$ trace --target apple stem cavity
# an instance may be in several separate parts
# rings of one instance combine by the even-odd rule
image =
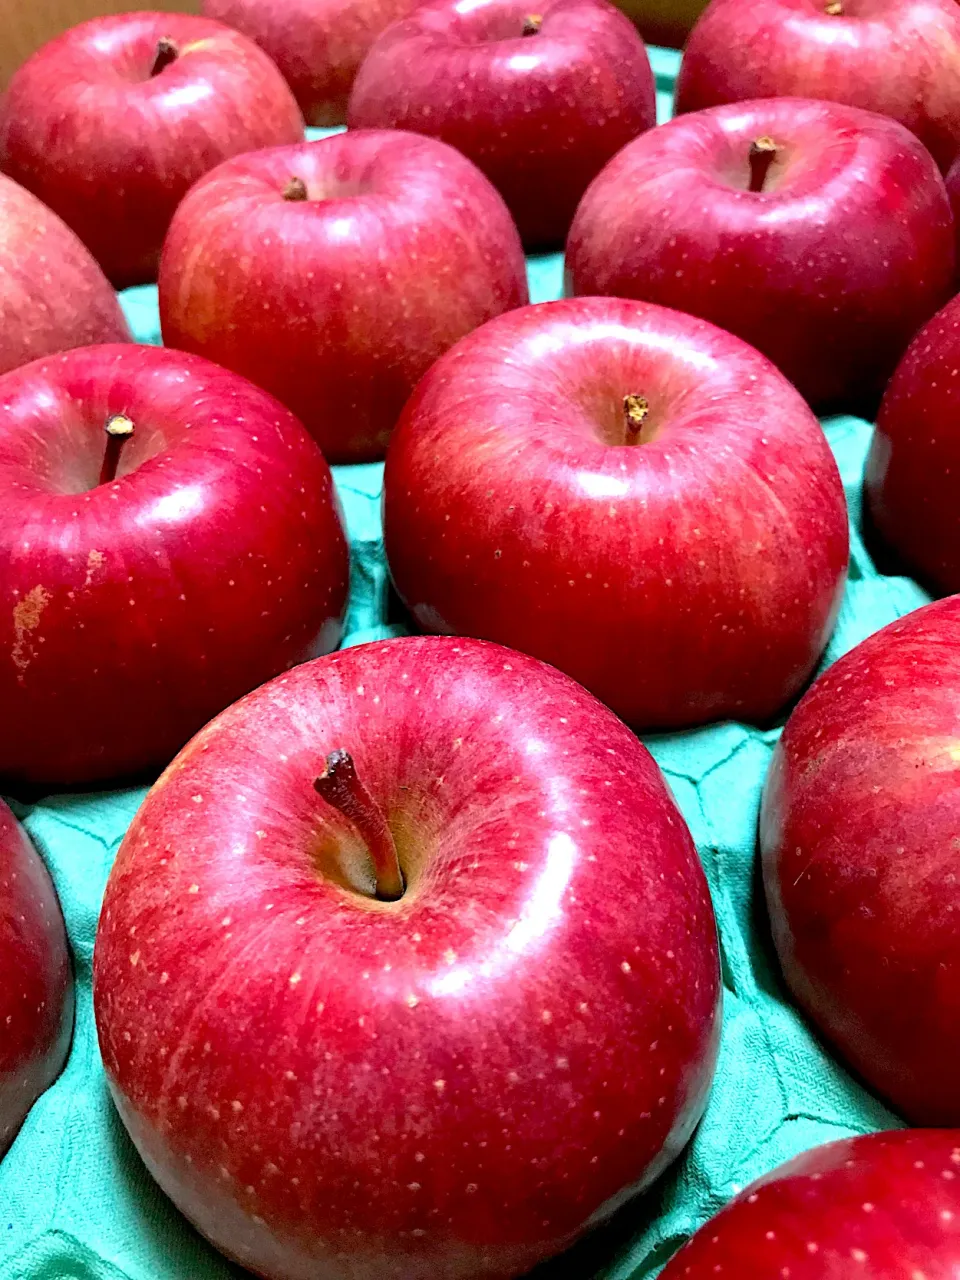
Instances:
[[[299,177],[295,176],[291,176],[283,190],[283,200],[291,202],[302,202],[308,200],[308,191],[305,182]]]
[[[109,417],[105,426],[107,441],[100,473],[99,484],[109,484],[115,479],[122,449],[125,443],[134,434],[134,423],[128,416],[121,414]]]
[[[634,394],[626,394],[623,400],[623,408],[626,432],[625,444],[632,445],[649,443],[654,437],[654,433],[651,429],[648,421],[649,413],[649,404],[645,396]]]
[[[162,37],[158,40],[154,62],[150,74],[151,78],[156,76],[178,59],[179,55],[179,49],[176,43],[168,37]]]
[[[376,887],[374,897],[384,901],[396,901],[404,895],[405,884],[395,843],[383,812],[359,778],[352,757],[346,750],[337,749],[326,756],[324,772],[314,780],[314,788],[324,801],[340,812],[355,828],[366,844],[374,866]]]
[[[771,137],[763,136],[754,141],[751,145],[749,153],[750,171],[750,182],[748,190],[753,193],[762,193],[771,166],[778,153],[777,145]]]
[[[529,14],[524,20],[521,35],[525,37],[535,35],[540,31],[543,20],[543,16],[539,14]]]

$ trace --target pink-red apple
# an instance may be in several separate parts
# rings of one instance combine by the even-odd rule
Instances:
[[[195,187],[178,210],[165,245],[160,274],[160,307],[164,341],[204,356],[266,387],[302,419],[332,463],[360,462],[380,458],[403,405],[421,376],[455,341],[490,318],[527,302],[525,263],[517,232],[499,195],[475,167],[450,147],[421,136],[389,130],[341,134],[294,147],[277,148],[227,162]]]
[[[960,346],[960,299],[954,299],[919,333],[896,372],[883,398],[866,467],[864,493],[872,527],[903,567],[942,595],[960,591]]]
[[[0,778],[64,787],[161,767],[203,723],[236,698],[285,668],[337,646],[347,587],[348,557],[330,472],[306,431],[280,404],[245,380],[192,356],[133,344],[84,348],[31,364],[0,378],[0,724]]]
[[[95,952],[94,1001],[105,1068],[120,1114],[153,1175],[192,1222],[226,1254],[272,1280],[508,1280],[563,1247],[662,1171],[692,1133],[709,1088],[720,1024],[716,931],[707,886],[688,830],[648,752],[611,713],[565,676],[522,654],[470,640],[408,638],[342,651],[273,681],[224,713],[190,744],[152,790],[123,843],[108,884]]]
[[[945,170],[960,151],[960,8],[954,0],[713,0],[688,38],[676,88],[676,110],[684,113],[726,103],[771,96],[796,96],[837,101],[892,117],[914,132]]]
[[[834,1142],[810,1150],[751,1184],[702,1228],[661,1273],[661,1280],[872,1280],[949,1280],[960,1273],[960,1130],[909,1130],[878,1133]]]
[[[81,237],[117,288],[155,280],[162,242],[173,212],[190,186],[218,163],[241,152],[303,139],[303,119],[288,86],[270,59],[241,33],[198,16],[176,13],[138,12],[91,19],[46,44],[15,73],[0,105],[0,168],[45,202]]]
[[[461,342],[430,371],[407,406],[387,458],[384,500],[385,546],[396,587],[423,629],[493,639],[547,660],[583,683],[636,728],[678,728],[720,718],[766,721],[804,685],[829,637],[843,590],[848,550],[847,518],[840,477],[819,423],[799,396],[765,358],[734,337],[690,316],[633,301],[597,298],[542,304],[501,317]]]
[[[579,200],[591,180],[623,145],[656,123],[655,86],[644,44],[629,20],[603,0],[477,0],[467,5],[457,0],[430,0],[393,25],[374,44],[356,79],[348,108],[349,127],[408,129],[428,134],[456,147],[485,173],[504,197],[528,248],[562,244]]]
[[[0,1157],[5,1153],[34,1102],[56,1080],[66,1059],[72,1035],[74,999],[72,971],[63,919],[55,888],[40,857],[6,805],[0,800],[0,1026]]]
[[[875,1091],[916,1124],[934,1125],[960,1122],[956,1066],[960,1051],[960,849],[960,596],[920,609],[870,637],[821,676],[794,712],[777,747],[765,790],[761,821],[763,870],[774,938],[789,988],[818,1029]]]
[[[79,346],[127,341],[130,336],[117,296],[90,253],[61,219],[18,184],[0,175],[0,375],[40,357]]]
[[[348,96],[356,73],[372,43],[390,23],[404,16],[414,8],[417,0],[203,0],[204,14],[236,28],[255,41],[275,62],[291,87],[308,124],[316,126],[330,126],[345,123]]]
[[[929,154],[904,127],[885,117],[833,103],[779,98],[733,104],[681,117],[631,143],[598,175],[579,207],[567,245],[567,292],[641,298],[698,315],[740,336],[772,359],[817,410],[853,409],[872,414],[882,389],[913,335],[953,293],[955,256],[953,219],[942,178]]]

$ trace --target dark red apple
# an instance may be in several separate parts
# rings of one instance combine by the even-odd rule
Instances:
[[[838,469],[816,418],[768,360],[732,336],[687,315],[631,301],[597,298],[543,304],[503,316],[463,341],[430,371],[407,406],[387,458],[384,499],[385,546],[395,584],[422,628],[498,640],[553,663],[593,691],[632,725],[646,729],[678,728],[726,717],[760,722],[770,717],[804,685],[830,635],[844,586],[848,549],[847,515]]]
[[[308,124],[318,127],[345,123],[348,96],[356,73],[373,42],[390,23],[407,15],[417,0],[202,0],[205,15],[236,28],[255,41],[273,59],[289,83]]]
[[[187,14],[138,12],[91,19],[46,44],[15,73],[0,106],[0,168],[41,198],[82,238],[117,288],[155,280],[162,241],[174,211],[190,185],[220,162],[241,152],[303,139],[303,119],[288,86],[272,61],[245,36],[221,24]]]
[[[72,1037],[74,1004],[72,971],[63,919],[55,888],[40,857],[6,805],[0,800],[0,1026],[0,1157],[5,1153],[34,1102],[56,1080],[66,1059]]]
[[[942,179],[931,157],[908,131],[890,119],[839,104],[796,99],[769,99],[726,106],[682,117],[634,141],[616,156],[589,188],[577,212],[566,249],[567,292],[634,297],[691,312],[733,332],[769,356],[818,410],[855,409],[872,414],[882,389],[913,335],[953,293],[955,256],[953,219]]]
[[[375,43],[357,75],[347,112],[350,128],[401,128],[426,133],[456,147],[485,173],[504,197],[528,248],[562,244],[577,204],[590,181],[623,145],[656,123],[655,85],[645,47],[629,20],[603,0],[515,0],[430,0],[391,26]]]
[[[816,1026],[870,1086],[914,1123],[934,1125],[960,1122],[956,1067],[960,1046],[960,847],[960,596],[918,610],[875,634],[831,667],[813,686],[788,721],[766,784],[761,821],[763,868],[774,938],[789,988]]]
[[[806,1280],[950,1280],[960,1273],[960,1130],[909,1130],[870,1134],[820,1146],[779,1167],[744,1190],[719,1215],[707,1222],[661,1273],[661,1280]]]
[[[63,787],[161,767],[203,723],[241,694],[288,667],[337,646],[347,587],[348,555],[329,469],[300,424],[273,399],[246,381],[201,359],[162,349],[129,345],[85,348],[31,364],[0,379],[0,725],[0,778]]]
[[[475,167],[448,146],[414,134],[374,131],[342,134],[294,147],[273,149],[227,162],[194,188],[177,212],[165,246],[160,275],[160,308],[164,340],[167,344],[203,355],[267,388],[300,417],[332,463],[380,459],[399,413],[419,378],[455,341],[490,318],[528,301],[525,262],[516,230],[500,197]]]
[[[719,1029],[719,955],[707,886],[688,830],[647,750],[611,713],[565,676],[525,656],[471,640],[409,638],[348,649],[275,680],[223,714],[190,744],[152,790],[123,843],[108,885],[95,952],[94,1001],[104,1064],[121,1116],[152,1173],[192,1222],[226,1254],[271,1280],[508,1280],[561,1248],[660,1173],[684,1145],[701,1113],[711,1078]]]
[[[952,300],[918,335],[897,370],[884,397],[866,467],[864,493],[872,527],[903,567],[942,595],[960,591],[960,357],[960,298]]]
[[[0,375],[38,358],[78,346],[129,340],[130,334],[115,292],[84,245],[56,215],[17,183],[0,175]]]
[[[944,171],[960,151],[960,9],[954,0],[713,0],[688,38],[676,89],[676,111],[687,112],[726,103],[771,96],[795,96],[832,100],[887,115],[901,122],[923,142]]]

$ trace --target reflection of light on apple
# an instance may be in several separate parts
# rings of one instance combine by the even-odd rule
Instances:
[[[530,738],[525,741],[524,748],[527,755],[540,755],[544,754],[546,750],[546,746],[540,739]]]
[[[428,991],[433,996],[459,995],[474,980],[494,978],[508,968],[512,957],[524,953],[561,918],[561,901],[572,874],[577,847],[572,837],[567,832],[557,832],[550,837],[546,862],[517,921],[489,958],[481,963],[458,965],[429,984]]]
[[[176,522],[198,513],[203,509],[205,498],[204,485],[183,485],[175,491],[161,497],[151,506],[146,514],[144,523],[152,523],[156,521]]]
[[[329,221],[326,228],[326,234],[329,239],[334,240],[344,240],[349,238],[353,234],[354,226],[354,219],[347,217],[338,217]]]
[[[164,106],[188,107],[213,96],[212,84],[201,81],[197,82],[177,85],[169,89],[164,96]]]
[[[600,498],[607,497],[619,497],[628,493],[630,486],[628,481],[623,478],[588,472],[580,472],[577,478],[581,487],[588,496]]]
[[[508,59],[507,65],[511,71],[522,73],[536,69],[540,64],[540,59],[534,54],[521,53],[514,55]]]

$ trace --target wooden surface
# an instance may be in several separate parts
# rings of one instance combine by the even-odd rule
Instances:
[[[5,85],[13,72],[27,57],[49,39],[71,26],[90,17],[141,8],[198,12],[200,0],[0,0],[0,86]]]

